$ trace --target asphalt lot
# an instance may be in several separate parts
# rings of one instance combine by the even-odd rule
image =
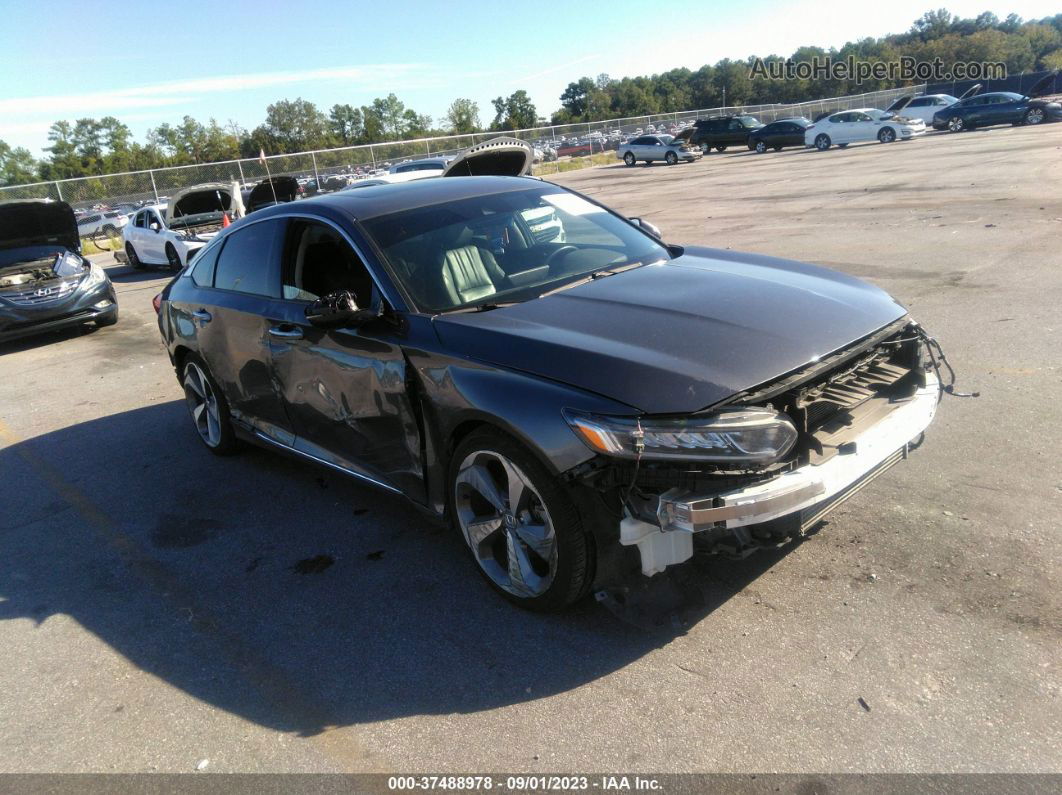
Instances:
[[[1061,601],[1062,417],[1058,396],[1062,342],[1062,124],[1043,129],[1003,128],[843,150],[710,154],[694,165],[602,167],[558,176],[559,181],[660,226],[669,242],[699,243],[816,261],[868,279],[893,292],[942,342],[964,388],[982,391],[978,399],[946,399],[922,449],[839,509],[819,533],[798,546],[735,562],[711,558],[693,563],[705,602],[687,631],[648,632],[622,623],[591,601],[562,616],[526,615],[490,593],[457,539],[401,501],[318,469],[258,449],[220,460],[200,448],[158,336],[150,301],[169,275],[111,267],[123,315],[116,328],[51,335],[0,347],[0,471],[6,497],[0,519],[0,771],[53,771],[569,771],[1062,771]]]

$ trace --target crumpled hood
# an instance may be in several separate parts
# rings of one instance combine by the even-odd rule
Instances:
[[[64,202],[45,200],[18,200],[0,203],[0,250],[39,246],[59,245],[75,252],[80,252],[80,240],[76,218],[71,206]]]
[[[605,277],[551,296],[485,312],[445,314],[434,319],[438,335],[447,347],[474,359],[531,373],[612,398],[649,414],[688,413],[704,409],[741,391],[774,379],[848,345],[903,317],[906,310],[886,293],[856,278],[815,266],[758,255],[691,247],[682,256],[661,265],[647,266]]]

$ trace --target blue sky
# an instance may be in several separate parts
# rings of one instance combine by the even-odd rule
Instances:
[[[156,0],[136,4],[56,0],[4,0],[4,25],[0,32],[0,138],[39,155],[52,120],[113,115],[128,123],[140,140],[148,128],[189,115],[252,128],[262,121],[267,103],[304,96],[325,110],[335,103],[366,104],[393,91],[410,107],[439,119],[453,97],[469,97],[478,102],[484,124],[492,117],[490,98],[526,88],[542,116],[558,108],[560,94],[571,79],[605,72],[614,77],[653,73],[680,66],[693,68],[727,57],[789,53],[801,45],[839,46],[849,40],[903,31],[927,9],[942,6],[964,18],[988,9],[1002,18],[1012,11],[1029,20],[1059,12],[1057,0],[1015,0],[1002,6],[991,0],[895,0],[875,6],[847,1],[755,0],[677,3],[618,0],[578,3],[531,2],[519,3],[408,0],[391,4],[336,1]]]

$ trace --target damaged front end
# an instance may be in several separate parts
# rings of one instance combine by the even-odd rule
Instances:
[[[618,420],[573,415],[568,422],[590,447],[602,454],[579,473],[579,479],[599,491],[618,493],[625,509],[620,526],[620,544],[638,549],[643,575],[650,576],[691,558],[695,544],[704,551],[742,557],[763,546],[773,546],[809,532],[828,512],[907,455],[932,420],[942,392],[926,338],[917,325],[906,318],[849,347],[769,383],[739,393],[702,412],[684,417],[643,417]]]

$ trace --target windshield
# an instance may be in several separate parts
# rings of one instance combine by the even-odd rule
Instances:
[[[552,185],[544,184],[525,190],[499,193],[415,208],[363,221],[363,227],[379,249],[395,278],[421,311],[433,313],[493,304],[526,301],[593,273],[661,261],[671,257],[663,246],[622,219],[579,196]]]

